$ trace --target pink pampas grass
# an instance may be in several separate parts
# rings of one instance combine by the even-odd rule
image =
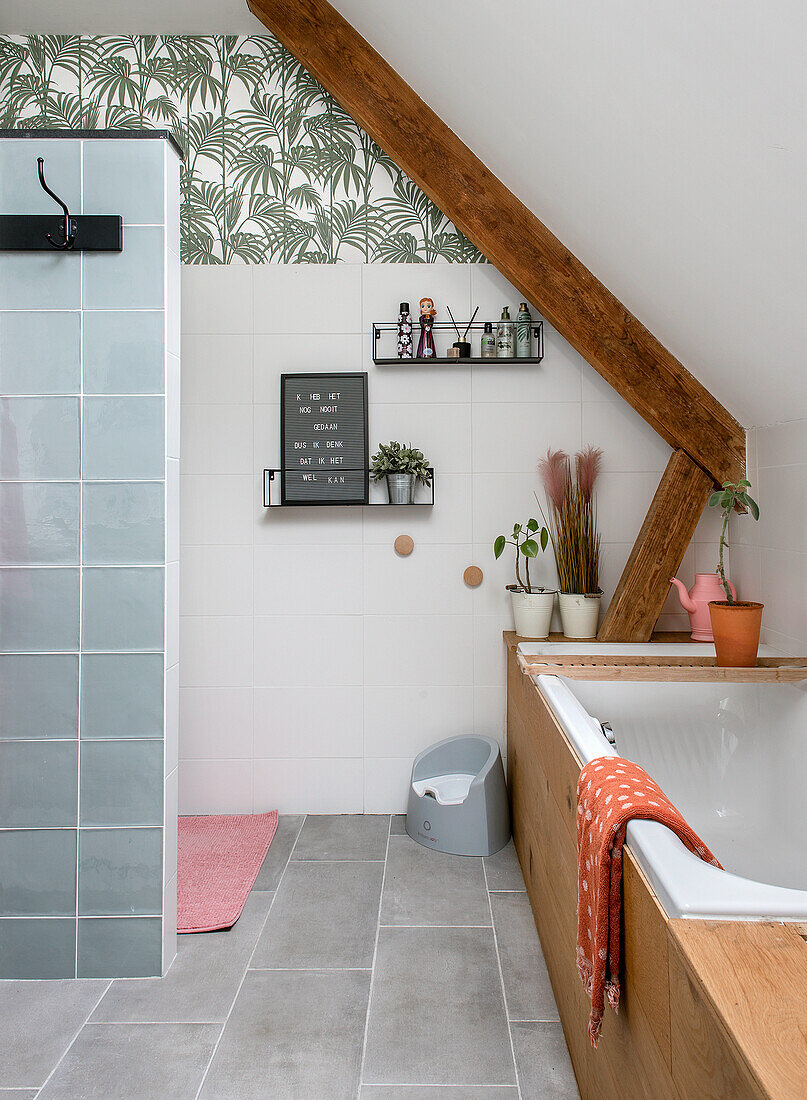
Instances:
[[[569,460],[568,456],[564,451],[548,449],[546,457],[538,462],[538,466],[542,482],[548,497],[554,507],[560,511],[562,507],[570,475]]]
[[[590,503],[593,493],[595,484],[601,469],[603,452],[600,448],[590,445],[576,454],[577,476],[581,492],[585,501]]]

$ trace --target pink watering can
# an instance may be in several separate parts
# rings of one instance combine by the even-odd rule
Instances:
[[[691,627],[691,637],[693,641],[714,642],[708,605],[710,601],[726,600],[725,593],[717,573],[696,573],[694,585],[688,593],[682,581],[672,577],[670,583],[676,586],[682,606],[689,615]],[[729,580],[729,587],[736,600],[736,590]]]

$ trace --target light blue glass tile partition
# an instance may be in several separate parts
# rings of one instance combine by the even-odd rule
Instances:
[[[165,609],[174,607],[175,554],[166,555],[166,532],[176,528],[177,494],[165,492],[168,449],[176,462],[175,445],[166,441],[165,423],[178,421],[178,386],[166,386],[166,362],[174,364],[179,348],[166,346],[166,333],[179,330],[178,301],[168,301],[167,289],[179,280],[179,260],[170,227],[178,222],[178,157],[173,147],[159,134],[97,132],[93,137],[18,133],[0,139],[0,213],[58,212],[37,182],[36,157],[44,156],[47,181],[78,213],[120,213],[125,224],[122,254],[0,253],[0,881],[0,978],[145,977],[162,973],[174,957],[176,930],[162,921],[176,906],[164,901],[176,885],[176,820],[165,820],[165,791],[175,786],[177,655],[166,656],[166,639],[176,635]]]

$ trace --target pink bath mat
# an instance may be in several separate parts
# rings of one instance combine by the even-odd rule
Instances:
[[[193,933],[219,930],[231,928],[239,917],[274,836],[278,821],[277,811],[256,815],[224,815],[180,817],[178,823],[177,933]]]

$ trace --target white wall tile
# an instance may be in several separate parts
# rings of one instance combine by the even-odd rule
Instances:
[[[256,758],[298,758],[363,757],[363,691],[361,687],[312,687],[254,688],[254,754]]]
[[[401,400],[411,403],[466,403],[472,400],[472,367],[458,362],[447,364],[425,364],[407,361],[391,364],[373,364],[372,343],[370,335],[363,335],[363,368],[369,372],[368,385],[372,400],[377,403],[396,403]],[[379,357],[395,357],[397,337],[395,332],[384,336],[377,348]],[[448,345],[447,336],[440,339]]]
[[[261,471],[266,468],[280,468],[282,461],[280,451],[280,404],[255,404],[252,411],[253,418],[254,448],[252,466],[257,471]]]
[[[244,814],[253,812],[252,787],[252,761],[229,760],[207,761],[182,761],[179,776],[179,815],[214,814]]]
[[[760,560],[762,587],[762,597],[765,607],[763,614],[763,626],[800,641],[802,645],[807,644],[807,554],[761,547]]]
[[[177,843],[178,791],[178,770],[176,766],[165,779],[164,807],[165,832],[164,840],[163,880],[166,884],[177,876]]]
[[[471,685],[473,681],[473,650],[472,619],[465,615],[448,615],[424,616],[399,615],[395,616],[367,616],[364,620],[364,683],[368,686]]]
[[[305,264],[262,264],[254,266],[254,331],[259,334],[278,333],[361,333],[361,264],[341,264],[309,265]]]
[[[608,465],[610,457],[607,453],[604,457],[604,468],[597,485],[597,504],[598,526],[604,542],[630,542],[638,534],[659,483],[659,474],[655,472],[628,472],[613,470]],[[541,497],[543,503],[544,497],[542,492]]]
[[[182,545],[206,545],[247,544],[252,541],[253,519],[256,509],[260,504],[260,484],[251,473],[243,475],[182,475],[180,504],[181,514],[180,536]]]
[[[164,660],[166,669],[178,664],[180,656],[180,566],[178,562],[173,562],[166,565],[165,570],[165,586],[164,590],[165,606]]]
[[[611,471],[656,471],[660,473],[665,469],[672,450],[642,419],[627,403],[620,399],[615,402],[584,402],[582,408],[582,439],[584,444],[601,447],[605,453],[607,469]]]
[[[473,609],[472,590],[463,581],[463,571],[471,562],[472,552],[470,546],[437,545],[416,546],[411,555],[403,557],[397,554],[392,546],[369,546],[365,548],[364,569],[364,613],[370,615],[421,614],[425,615],[460,614],[470,615]]]
[[[362,660],[363,652],[362,619],[361,615],[289,616],[256,616],[254,620],[255,641],[254,680],[255,686],[356,686],[362,684]]]
[[[182,383],[182,400],[184,404],[250,404],[253,398],[252,355],[253,336],[246,333],[241,335],[201,334],[186,335],[183,342]]]
[[[363,813],[363,763],[361,759],[328,759],[320,760],[258,759],[254,760],[254,806],[257,813],[277,808],[280,813],[339,814]]]
[[[252,439],[253,419],[253,410],[250,404],[237,404],[203,405],[183,405],[182,412],[182,443],[181,474],[207,474],[220,475],[251,474],[254,468]]]
[[[252,546],[185,546],[182,556],[181,592],[181,610],[183,615],[251,615],[253,610]]]
[[[259,269],[249,265],[182,265],[182,332],[191,334],[202,333],[252,333],[252,282],[253,272]]]
[[[253,621],[251,616],[184,616],[181,621],[181,661],[180,682],[183,687],[205,687],[252,686],[253,634]]]
[[[483,685],[475,686],[473,694],[474,704],[474,732],[486,736],[492,737],[498,741],[502,747],[504,753],[506,749],[506,691],[503,683],[493,685]]]
[[[387,813],[404,814],[407,810],[409,785],[411,778],[412,758],[401,758],[367,759],[365,763],[364,776],[364,812],[370,814]]]
[[[180,467],[179,460],[168,458],[166,462],[166,475],[165,498],[166,513],[165,520],[166,562],[179,561],[181,516],[180,511]]]
[[[362,331],[369,332],[373,322],[397,321],[400,302],[408,300],[413,320],[413,342],[416,351],[419,335],[419,301],[424,297],[431,297],[437,310],[436,320],[449,322],[449,306],[457,322],[463,320],[467,323],[472,312],[470,290],[472,265],[446,264],[426,266],[422,264],[372,264],[363,266],[362,311]],[[445,338],[441,336],[440,340],[445,344]]]
[[[310,546],[361,545],[363,539],[364,509],[360,507],[326,507],[300,508],[262,507],[262,472],[257,477],[254,488],[253,537],[256,546]]]
[[[538,459],[550,448],[560,448],[572,452],[580,447],[580,404],[576,402],[536,403],[473,403],[473,469],[475,473],[510,472],[528,473],[536,470]]]
[[[416,546],[437,544],[470,543],[472,535],[472,479],[470,474],[448,474],[441,471],[435,475],[435,501],[433,506],[408,508],[400,507],[366,509],[363,533],[365,545],[392,545],[399,534],[408,533],[413,537]],[[382,499],[385,488],[381,485]]]
[[[359,372],[368,370],[368,364],[362,355],[363,342],[360,334],[306,332],[274,335],[256,335],[254,339],[254,401],[263,404],[278,404],[280,400],[280,378],[283,373],[338,372]]]
[[[467,473],[471,467],[471,405],[443,404],[425,405],[405,403],[395,404],[376,404],[371,400],[369,415],[369,434],[371,455],[380,442],[386,443],[392,440],[412,444],[423,451],[430,465],[434,467],[438,477],[443,473]]]
[[[168,774],[177,766],[179,754],[179,703],[180,699],[179,672],[179,663],[166,669],[164,683],[164,710],[165,714],[164,733],[164,773]]]
[[[472,308],[479,306],[478,320],[496,322],[501,316],[502,308],[508,305],[511,318],[515,319],[523,295],[491,264],[471,264],[471,294]],[[531,303],[527,303],[534,318],[540,318],[540,311]]]
[[[497,685],[503,683],[506,663],[506,656],[502,633],[505,628],[510,628],[508,623],[503,624],[499,616],[491,615],[475,615],[474,619],[473,642],[473,683],[475,687],[482,686]]]
[[[477,364],[473,365],[473,401],[478,402],[512,402],[515,397],[525,402],[581,401],[581,360],[579,354],[567,344],[551,326],[544,324],[545,359],[539,364],[521,363],[517,361],[495,360],[486,365]],[[474,343],[472,355],[478,355],[479,351]]]
[[[778,467],[762,467],[759,472],[759,480],[756,498],[761,508],[761,519],[758,526],[751,515],[732,517],[732,545],[755,543],[782,550],[803,551],[807,548],[807,509],[804,505],[807,494],[807,465],[787,465]]]
[[[252,687],[230,688],[195,687],[180,689],[180,757],[182,761],[194,760],[251,759],[253,746],[253,691]]]
[[[756,434],[757,461],[760,468],[807,462],[807,420],[795,420],[780,424],[758,428]]]
[[[364,693],[364,751],[367,758],[383,757],[387,758],[406,757],[411,761],[415,755],[436,741],[447,737],[474,732],[474,690],[471,686],[452,687],[430,686],[388,687],[366,687]]]
[[[255,588],[254,610],[256,615],[357,615],[362,613],[362,579],[363,567],[361,546],[256,547],[254,552]]]

